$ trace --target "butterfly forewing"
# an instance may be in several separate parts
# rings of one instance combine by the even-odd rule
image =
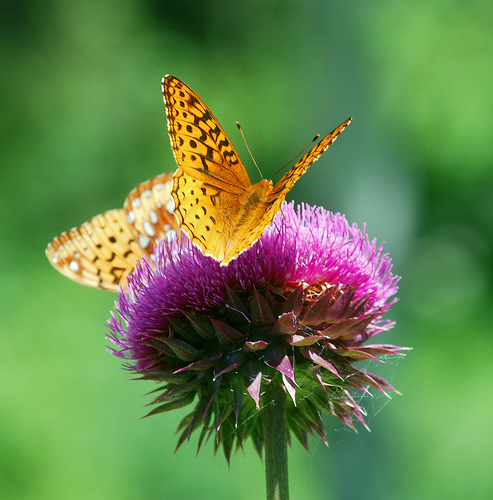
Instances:
[[[210,183],[219,188],[227,190],[232,193],[243,194],[251,184],[249,177],[234,147],[221,126],[211,111],[199,97],[186,85],[175,77],[168,75],[162,80],[162,89],[167,111],[168,129],[173,150],[178,166],[182,168],[191,176],[206,183]]]
[[[327,149],[337,138],[342,131],[350,124],[352,118],[349,118],[331,132],[321,140],[293,166],[278,182],[268,196],[268,202],[269,206],[266,212],[273,217],[280,209],[284,201],[287,194],[292,188],[297,181],[306,171]]]

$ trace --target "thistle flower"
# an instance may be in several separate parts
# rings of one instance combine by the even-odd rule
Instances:
[[[187,240],[157,243],[151,264],[143,259],[128,280],[128,290],[120,290],[115,312],[108,323],[112,333],[107,336],[117,346],[110,351],[127,361],[126,367],[144,379],[160,382],[150,415],[192,405],[192,411],[180,422],[177,448],[201,427],[198,447],[212,435],[216,450],[222,446],[228,462],[233,447],[241,447],[249,437],[260,455],[264,444],[262,421],[265,386],[276,380],[288,394],[287,423],[289,431],[307,448],[309,434],[318,434],[326,441],[322,413],[328,413],[354,429],[356,420],[364,424],[364,411],[352,396],[355,390],[367,391],[372,387],[385,394],[394,388],[381,377],[356,367],[357,362],[399,352],[406,348],[380,344],[365,345],[368,339],[392,327],[394,323],[381,317],[394,302],[399,278],[392,274],[391,258],[355,225],[350,226],[344,216],[306,205],[285,204],[258,242],[225,267],[205,256]]]

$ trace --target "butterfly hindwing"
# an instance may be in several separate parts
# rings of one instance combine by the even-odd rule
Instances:
[[[115,291],[117,285],[125,285],[127,277],[133,271],[140,257],[152,255],[155,242],[159,239],[168,237],[171,232],[178,230],[178,224],[173,212],[173,202],[171,195],[173,173],[165,173],[140,184],[130,193],[125,202],[124,209],[114,209],[97,216],[80,226],[63,233],[52,240],[45,252],[51,264],[64,275],[77,282],[92,287]]]
[[[174,205],[171,195],[173,184],[173,173],[166,173],[154,177],[147,181],[138,185],[128,196],[124,205],[124,209],[126,213],[127,221],[138,243],[144,250],[148,254],[152,253],[154,244],[157,240],[170,237],[171,233],[178,230],[178,223],[174,213]]]
[[[104,213],[93,218],[79,227],[63,233],[54,239],[47,247],[46,254],[50,262],[56,269],[67,277],[79,283],[96,288],[115,290],[116,286],[124,283],[129,273],[134,269],[137,262],[144,252],[135,240],[134,236],[127,223],[125,211],[116,209]]]
[[[219,255],[224,257],[228,243],[236,244],[232,234],[237,226],[238,214],[242,206],[237,195],[218,189],[211,185],[205,185],[196,179],[187,175],[184,170],[179,169],[175,174],[174,179],[173,197],[176,206],[175,213],[178,218],[180,226],[189,237],[193,243],[199,247],[204,255],[209,255],[217,260]]]

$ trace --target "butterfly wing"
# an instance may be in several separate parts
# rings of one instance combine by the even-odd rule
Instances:
[[[181,227],[204,254],[219,260],[223,258],[226,246],[230,240],[239,218],[251,185],[248,175],[234,147],[221,126],[211,111],[199,97],[185,84],[173,76],[167,75],[162,82],[162,89],[167,111],[168,129],[175,158],[179,168],[175,174],[172,194],[175,204],[175,212]]]
[[[337,137],[352,120],[348,119],[331,132],[318,143],[282,177],[278,183],[273,188],[266,190],[262,184],[265,180],[252,186],[252,190],[260,190],[258,198],[264,200],[252,211],[252,215],[237,234],[235,244],[228,246],[223,260],[220,264],[225,265],[231,260],[235,258],[243,251],[251,247],[262,235],[265,230],[272,222],[275,216],[281,208],[287,194],[296,182],[336,139]],[[264,197],[261,193],[265,193]]]
[[[171,197],[171,193],[173,185],[173,173],[165,173],[154,177],[147,181],[138,185],[128,196],[125,202],[124,207],[127,221],[134,234],[136,240],[145,253],[150,254],[153,250],[153,246],[157,240],[171,237],[179,228],[177,220],[174,214],[174,203]]]
[[[171,232],[178,230],[178,225],[172,209],[171,193],[173,173],[164,173],[138,185],[127,197],[123,210],[117,209],[106,212],[93,218],[81,226],[65,232],[53,239],[46,249],[47,258],[56,269],[67,277],[79,283],[96,288],[115,291],[117,285],[124,285],[129,274],[134,270],[138,260],[145,255],[150,255],[153,251],[153,245],[158,239],[168,237]]]
[[[52,240],[46,250],[46,255],[51,264],[60,272],[67,277],[77,282],[91,287],[116,291],[116,285],[123,285],[129,273],[134,269],[137,262],[144,254],[143,250],[138,244],[126,220],[126,213],[122,210],[116,209],[104,213],[93,218],[79,227],[63,233]]]
[[[222,261],[227,251],[228,246],[236,244],[236,233],[240,224],[241,213],[244,209],[243,198],[209,184],[203,183],[187,175],[185,171],[179,169],[175,174],[174,180],[173,197],[176,207],[175,211],[181,227],[195,245],[199,247],[203,254],[212,257],[216,260]]]
[[[271,222],[273,218],[280,209],[284,201],[287,194],[292,188],[297,181],[306,171],[327,149],[337,138],[342,131],[350,124],[353,118],[348,118],[320,141],[307,153],[282,177],[269,194],[267,200],[268,208],[266,211],[266,217],[269,221],[267,225]]]

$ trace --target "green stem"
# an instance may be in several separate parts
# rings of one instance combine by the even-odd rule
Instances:
[[[266,386],[266,390],[263,398],[264,410],[263,430],[264,434],[265,452],[266,492],[266,496],[267,500],[289,500],[288,466],[287,451],[286,405],[286,394],[281,385],[275,378],[273,381]]]

